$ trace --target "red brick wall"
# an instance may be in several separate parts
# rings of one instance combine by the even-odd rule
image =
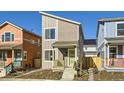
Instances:
[[[42,56],[38,55],[38,51],[40,55],[41,53],[41,46],[36,45],[32,44],[28,41],[27,40],[32,40],[38,41],[39,38],[40,42],[41,42],[41,38],[27,32],[23,32],[23,51],[27,51],[27,61],[23,61],[23,65],[25,68],[27,64],[27,67],[33,67],[34,66],[33,63],[35,58],[39,58]],[[28,39],[26,40],[24,39]],[[42,43],[40,43],[40,44],[41,44]]]

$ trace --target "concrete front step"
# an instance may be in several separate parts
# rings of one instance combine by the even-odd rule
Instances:
[[[60,80],[73,80],[74,76],[75,73],[73,68],[65,68],[65,69],[63,73],[62,79]]]

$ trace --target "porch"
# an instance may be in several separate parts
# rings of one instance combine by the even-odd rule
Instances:
[[[18,49],[15,49],[11,50],[0,50],[0,68],[2,68],[6,67],[11,64],[13,65],[13,68],[18,68],[22,67],[22,51]]]
[[[66,41],[64,42],[56,42],[52,44],[54,45],[52,45],[55,51],[53,55],[55,56],[53,58],[54,62],[53,67],[56,68],[70,68],[68,67],[72,68],[75,66],[73,65],[77,63],[77,43],[75,42],[71,42],[67,41],[69,42]]]
[[[124,69],[124,40],[123,42],[124,39],[119,37],[120,38],[116,38],[112,39],[114,38],[110,39],[111,38],[107,39],[106,38],[106,42],[104,56],[104,66],[105,66],[111,69]]]

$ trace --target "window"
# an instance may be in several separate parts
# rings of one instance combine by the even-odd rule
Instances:
[[[10,41],[10,32],[6,32],[5,35],[5,41]]]
[[[12,41],[14,41],[14,34],[12,34]]]
[[[115,47],[110,47],[109,54],[111,59],[112,58],[116,58],[117,52],[117,48]]]
[[[23,58],[26,62],[27,59],[27,51],[24,51]]]
[[[48,61],[52,61],[53,60],[52,55],[52,50],[45,50],[45,60]]]
[[[10,41],[14,41],[14,34],[12,34],[9,32],[5,32],[5,34],[2,34],[2,42],[8,41],[6,42]]]
[[[2,42],[4,42],[4,35],[2,35]]]
[[[55,39],[55,29],[45,29],[45,39]]]
[[[117,24],[117,36],[123,36],[124,34],[124,23],[121,23]]]

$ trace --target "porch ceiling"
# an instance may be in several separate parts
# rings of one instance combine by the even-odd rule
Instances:
[[[79,44],[78,43],[77,41],[58,41],[54,43],[53,42],[52,46],[58,48],[66,48],[75,47]]]
[[[17,49],[22,49],[22,45],[18,45],[14,46],[9,44],[5,45],[0,45],[0,50],[7,49],[5,50]]]
[[[107,43],[114,44],[124,44],[124,37],[115,37],[113,38],[105,38],[107,42]]]

